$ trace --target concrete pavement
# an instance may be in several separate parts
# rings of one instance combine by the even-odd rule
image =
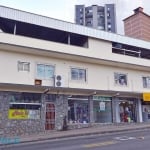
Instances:
[[[41,141],[48,140],[62,139],[65,138],[81,136],[89,135],[100,134],[110,133],[117,132],[126,131],[135,130],[139,130],[150,129],[150,123],[122,123],[124,124],[119,123],[117,124],[109,124],[93,125],[90,127],[83,128],[77,129],[68,130],[64,131],[47,131],[44,133],[28,135],[20,136],[19,139],[18,143],[25,143]]]
[[[36,135],[25,136],[21,136],[20,138],[20,142],[24,142],[22,143],[29,142],[45,140],[48,140],[64,138],[73,137],[89,135],[97,134],[101,134],[117,132],[126,131],[135,130],[139,130],[150,129],[150,123],[126,123],[122,124],[105,124],[98,126],[93,126],[85,128],[75,129],[64,131],[50,131]]]

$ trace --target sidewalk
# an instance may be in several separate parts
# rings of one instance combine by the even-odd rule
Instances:
[[[124,123],[126,124],[112,124],[106,125],[108,124],[101,126],[92,126],[92,127],[76,129],[64,131],[51,131],[44,133],[39,134],[37,135],[33,135],[19,137],[21,138],[21,143],[32,142],[46,140],[60,139],[65,138],[81,136],[89,135],[100,134],[110,133],[123,131],[138,130],[150,129],[150,123],[132,123],[128,124]]]

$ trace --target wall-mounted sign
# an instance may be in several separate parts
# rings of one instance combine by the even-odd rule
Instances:
[[[93,100],[104,101],[111,101],[111,97],[108,97],[96,95],[94,97],[93,95]]]
[[[9,119],[28,119],[28,111],[24,109],[9,109],[8,116]]]
[[[150,101],[150,93],[143,93],[143,101]]]
[[[99,102],[100,111],[105,111],[105,102],[101,101],[103,102]]]
[[[33,110],[19,109],[9,109],[8,116],[9,119],[40,119],[40,110]]]

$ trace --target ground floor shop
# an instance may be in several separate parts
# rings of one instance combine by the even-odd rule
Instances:
[[[0,127],[4,134],[9,135],[17,135],[37,133],[43,132],[47,130],[62,130],[64,123],[64,118],[68,125],[76,125],[74,124],[87,125],[93,123],[105,123],[136,122],[141,122],[142,118],[141,117],[142,111],[141,100],[136,98],[120,97],[116,97],[97,95],[92,96],[80,95],[71,95],[46,93],[26,92],[16,92],[11,91],[7,92],[0,92]]]
[[[141,99],[136,98],[132,97],[115,97],[96,95],[97,96],[92,96],[92,99],[88,99],[87,95],[81,98],[82,97],[75,96],[71,98],[68,98],[68,121],[70,124],[77,123],[83,123],[85,124],[90,122],[97,123],[115,123],[113,122],[120,123],[140,122],[142,121],[141,110]]]
[[[150,102],[146,102],[142,101],[142,110],[143,122],[150,122]]]
[[[67,116],[67,111],[68,105],[67,96],[66,96],[62,94],[61,95],[51,94],[33,93],[29,92],[0,92],[0,131],[5,135],[22,135],[27,134],[38,133],[42,132],[46,130],[51,130],[55,129],[61,130],[64,117],[65,116]]]

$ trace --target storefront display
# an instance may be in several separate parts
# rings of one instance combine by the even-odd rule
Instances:
[[[136,104],[134,100],[130,99],[120,99],[119,104],[119,110],[120,122],[136,122]]]
[[[68,119],[70,123],[87,123],[89,122],[88,109],[88,100],[68,100]]]
[[[112,122],[112,109],[111,98],[109,97],[97,96],[93,96],[93,100],[94,114],[94,122],[99,123],[105,123]]]

